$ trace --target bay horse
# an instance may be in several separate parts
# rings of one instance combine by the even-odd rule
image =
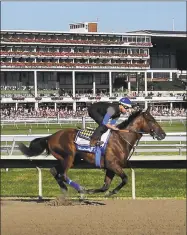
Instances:
[[[70,185],[82,195],[86,193],[93,193],[106,192],[109,188],[112,181],[115,175],[119,176],[121,178],[121,182],[106,196],[110,196],[119,192],[119,191],[127,182],[128,178],[123,169],[123,168],[127,167],[128,159],[130,152],[139,141],[143,134],[149,134],[158,140],[164,139],[166,135],[164,131],[150,113],[149,107],[146,111],[138,110],[134,112],[124,121],[116,126],[121,130],[111,132],[105,152],[101,159],[101,168],[106,170],[104,185],[98,189],[87,189],[87,190],[77,183],[71,180],[67,175],[68,171],[73,165],[77,153],[79,153],[84,160],[92,164],[95,164],[95,154],[93,153],[77,151],[74,141],[79,130],[74,128],[70,128],[63,130],[61,130],[49,136],[35,139],[31,141],[29,147],[27,147],[22,143],[19,144],[19,148],[22,153],[28,157],[41,155],[46,149],[47,155],[51,154],[58,160],[58,164],[50,169],[50,171],[60,187],[63,193],[67,192],[68,189],[66,184]],[[129,130],[131,132],[124,132],[125,129]]]

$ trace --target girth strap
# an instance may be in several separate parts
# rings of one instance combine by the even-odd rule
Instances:
[[[97,146],[96,148],[95,157],[95,161],[96,167],[101,167],[101,151],[100,146]]]

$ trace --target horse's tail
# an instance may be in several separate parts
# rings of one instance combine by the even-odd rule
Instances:
[[[38,138],[37,138],[31,141],[29,146],[28,148],[25,144],[21,143],[18,144],[20,151],[25,155],[29,157],[36,156],[40,155],[41,154],[46,150],[46,155],[49,155],[50,151],[49,150],[48,144],[48,140],[50,136],[46,136],[48,137]]]

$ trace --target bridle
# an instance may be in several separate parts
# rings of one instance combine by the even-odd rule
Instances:
[[[148,126],[150,131],[146,133],[143,134],[150,134],[153,138],[154,140],[157,136],[158,138],[158,135],[153,128],[152,125],[153,120],[151,120],[146,117],[147,115],[144,111],[143,115],[144,117],[147,121]]]
[[[154,139],[158,136],[156,132],[153,130],[151,122],[152,123],[153,121],[149,119],[144,115],[148,115],[144,112],[143,111],[143,115],[146,120],[150,131],[149,132],[143,131],[139,131],[130,129],[128,130],[132,133],[140,134],[141,136],[136,142],[135,145],[133,145],[127,140],[119,133],[120,138],[122,139],[129,144],[132,148],[130,151],[132,150],[131,155],[130,153],[129,151],[129,155],[127,159],[128,160],[129,160],[133,154],[139,142],[141,137],[142,137],[143,134],[150,134],[153,138]]]

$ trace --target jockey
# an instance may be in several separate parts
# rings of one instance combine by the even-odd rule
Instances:
[[[126,113],[129,108],[132,108],[132,104],[130,100],[126,97],[120,99],[118,103],[113,103],[101,102],[93,103],[88,109],[88,113],[91,118],[95,120],[95,122],[99,125],[94,132],[91,138],[90,145],[93,146],[98,145],[102,145],[103,143],[100,139],[103,133],[105,133],[108,129],[117,130],[119,129],[113,124],[115,124],[122,113]]]

